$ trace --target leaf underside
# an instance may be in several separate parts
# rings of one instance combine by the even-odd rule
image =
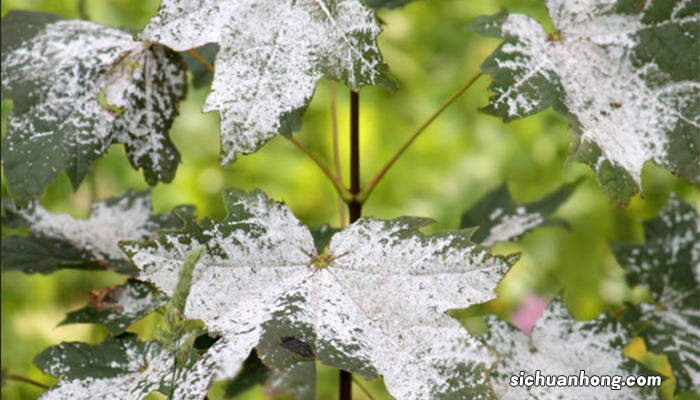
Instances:
[[[2,98],[14,100],[14,107],[8,123],[8,134],[3,143],[2,157],[8,188],[17,204],[24,206],[30,199],[38,197],[60,172],[65,171],[76,189],[90,169],[92,162],[103,154],[112,143],[124,144],[128,158],[135,168],[142,168],[146,180],[152,185],[160,181],[170,182],[181,157],[167,135],[177,112],[177,105],[186,95],[186,81],[184,64],[178,54],[162,46],[134,41],[129,33],[80,20],[64,20],[48,14],[13,10],[2,19]]]
[[[524,15],[502,13],[477,19],[472,26],[484,35],[504,38],[504,43],[482,64],[482,71],[493,78],[490,88],[494,93],[484,111],[508,121],[534,114],[550,106],[569,117],[573,137],[573,159],[587,163],[596,171],[605,190],[619,202],[624,203],[641,188],[641,171],[645,162],[652,161],[667,168],[700,187],[700,100],[697,94],[700,89],[700,62],[697,55],[700,50],[700,7],[697,2],[681,0],[647,2],[641,1],[587,0],[583,1],[547,0],[547,7],[556,32],[548,35],[537,21]]]
[[[658,217],[644,222],[645,241],[644,245],[618,244],[613,247],[616,258],[622,267],[626,270],[629,283],[633,285],[641,284],[649,288],[657,305],[642,304],[637,307],[640,319],[644,322],[641,334],[652,352],[667,354],[677,381],[678,389],[700,391],[700,317],[700,216],[694,208],[673,195]]]
[[[157,242],[124,244],[124,249],[141,271],[140,278],[150,281],[167,293],[171,293],[182,258],[190,249],[202,246],[207,248],[194,271],[185,317],[204,321],[210,331],[221,336],[182,386],[182,391],[202,389],[197,386],[234,376],[254,346],[265,365],[282,374],[287,381],[305,382],[308,388],[296,396],[313,395],[314,364],[315,360],[371,378],[381,373],[391,394],[402,399],[437,398],[491,398],[490,390],[484,384],[486,368],[493,358],[457,322],[443,313],[446,309],[461,308],[494,298],[493,290],[511,262],[490,256],[487,251],[469,241],[470,231],[424,236],[417,229],[426,224],[426,219],[406,218],[390,221],[363,219],[331,237],[326,253],[319,254],[310,231],[295,218],[286,206],[268,199],[260,192],[246,193],[230,189],[225,199],[230,215],[223,221],[204,220],[201,224],[189,224],[187,231],[164,233]]]
[[[204,111],[219,111],[221,116],[222,148],[222,164],[234,161],[238,153],[248,154],[255,151],[270,139],[279,134],[288,136],[300,127],[301,117],[313,94],[317,83],[323,77],[343,81],[356,90],[365,85],[381,85],[394,88],[386,67],[383,63],[375,40],[380,30],[373,11],[358,0],[303,0],[292,2],[272,2],[261,0],[247,0],[227,3],[223,8],[217,0],[196,1],[192,0],[164,0],[158,13],[140,35],[145,40],[161,43],[179,51],[183,51],[212,43],[219,46],[211,90],[204,106]]]

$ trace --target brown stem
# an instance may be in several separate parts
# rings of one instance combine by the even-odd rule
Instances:
[[[207,61],[205,57],[201,55],[198,51],[194,49],[192,49],[188,50],[189,55],[190,54],[201,63],[211,72],[213,73],[215,69],[213,65]]]
[[[427,127],[439,116],[458,98],[468,89],[481,77],[481,73],[476,73],[461,87],[446,100],[439,109],[417,128],[409,138],[392,157],[356,196],[356,201],[360,203],[364,203],[379,182],[393,165]]]
[[[354,195],[360,192],[360,157],[359,134],[359,92],[351,91],[350,100],[350,193],[353,195],[348,203],[346,202],[348,207],[350,224],[361,218],[362,208],[362,204],[356,200]],[[346,371],[340,370],[340,379],[339,396],[340,400],[352,400],[352,374]]]
[[[337,102],[336,81],[331,80],[329,85],[330,95],[330,107],[332,131],[332,138],[333,156],[336,174],[340,181],[343,181],[342,167],[340,161],[339,141],[337,107]],[[346,216],[345,203],[341,197],[338,201],[339,214],[341,227],[345,227],[347,225]]]
[[[12,380],[29,384],[44,389],[49,389],[49,386],[29,378],[19,375],[8,373],[5,375],[5,379],[10,380]]]

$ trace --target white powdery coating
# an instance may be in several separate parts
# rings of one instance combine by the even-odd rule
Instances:
[[[141,35],[145,39],[165,44],[177,50],[185,50],[211,43],[218,43],[220,48],[215,65],[216,70],[211,92],[206,101],[204,111],[221,111],[222,163],[232,162],[238,152],[251,153],[284,129],[285,119],[304,108],[313,94],[317,82],[324,75],[338,80],[343,79],[353,88],[376,83],[380,80],[381,58],[375,39],[381,30],[372,11],[358,0],[308,0],[286,1],[244,0],[221,1],[164,0],[158,16],[154,18]]]
[[[529,375],[540,369],[542,375],[578,375],[583,369],[589,377],[593,375],[628,375],[622,367],[624,361],[621,348],[612,348],[612,343],[625,333],[613,326],[592,330],[585,325],[595,325],[597,321],[576,321],[561,303],[555,302],[550,305],[533,329],[531,339],[520,331],[501,321],[491,325],[488,341],[503,357],[493,368],[499,373],[491,378],[494,390],[501,399],[518,399],[547,400],[551,399],[612,400],[639,400],[641,394],[635,389],[626,386],[617,391],[607,387],[514,387],[509,384],[510,375],[517,375],[522,371]]]
[[[67,214],[54,214],[49,212],[37,203],[20,213],[29,223],[29,228],[32,232],[50,237],[63,239],[69,242],[79,249],[84,249],[101,259],[124,260],[128,259],[118,247],[118,242],[122,240],[143,240],[151,238],[154,234],[155,227],[150,219],[151,215],[150,202],[147,197],[138,197],[134,199],[124,198],[111,205],[102,202],[93,204],[92,213],[88,219],[77,219]]]
[[[174,356],[157,345],[152,345],[145,354],[133,351],[127,353],[134,365],[128,369],[136,371],[109,378],[90,378],[67,380],[62,380],[41,396],[39,400],[110,400],[114,399],[127,400],[141,400],[150,393],[159,389],[161,381],[172,373]]]
[[[281,321],[292,329],[315,335],[311,343],[322,361],[331,364],[348,358],[382,375],[389,391],[399,399],[431,399],[441,393],[458,391],[485,383],[485,374],[459,375],[458,368],[471,371],[493,360],[490,354],[455,321],[444,314],[447,309],[465,307],[495,298],[493,290],[507,268],[505,261],[489,257],[485,250],[464,243],[464,238],[449,235],[426,237],[415,233],[409,219],[393,221],[361,220],[332,238],[327,255],[329,262],[321,268],[311,234],[284,205],[273,203],[258,193],[238,200],[234,208],[251,215],[238,221],[218,223],[206,232],[214,237],[209,242],[211,251],[200,259],[195,269],[185,314],[187,318],[202,319],[209,329],[224,336],[205,356],[179,389],[179,393],[197,392],[214,380],[234,376],[252,347],[259,342],[266,322]],[[167,292],[173,292],[179,267],[187,251],[201,244],[194,242],[186,244],[171,235],[165,247],[131,247],[132,259],[143,272],[141,276]]]
[[[548,40],[540,25],[534,20],[524,15],[509,15],[502,27],[504,34],[518,38],[518,42],[504,45],[501,51],[516,58],[509,60],[496,60],[500,68],[515,70],[516,81],[494,101],[494,105],[507,108],[509,116],[515,118],[528,114],[537,104],[537,99],[530,99],[521,90],[528,80],[540,76],[562,87],[565,97],[564,102],[568,110],[576,116],[581,125],[582,140],[597,144],[603,154],[597,165],[606,160],[625,169],[641,187],[641,171],[644,163],[649,159],[668,166],[670,161],[667,153],[668,133],[681,121],[700,127],[697,120],[681,114],[682,105],[697,95],[700,85],[694,82],[673,82],[651,88],[646,82],[644,77],[658,72],[655,65],[649,64],[641,68],[634,68],[631,59],[635,43],[633,35],[644,27],[640,16],[626,15],[600,15],[614,5],[615,1],[595,0],[565,1],[561,0],[548,0],[547,5],[553,22],[561,37],[557,40]]]
[[[135,41],[128,33],[89,22],[77,20],[63,20],[48,24],[45,29],[22,45],[2,55],[3,72],[2,81],[3,90],[10,91],[28,82],[32,83],[25,96],[39,101],[29,111],[9,118],[10,130],[21,135],[21,141],[46,143],[47,153],[32,155],[30,149],[22,150],[24,157],[37,157],[26,163],[28,168],[36,164],[48,164],[54,173],[71,166],[68,158],[75,157],[75,169],[85,174],[87,168],[84,164],[99,156],[115,141],[127,145],[130,159],[139,167],[149,167],[161,177],[168,172],[162,172],[178,160],[173,149],[165,148],[166,137],[163,133],[176,112],[176,102],[185,95],[185,73],[180,64],[168,59],[163,48]],[[57,152],[63,153],[63,162],[70,165],[54,165]],[[9,151],[13,151],[17,140],[8,140]],[[100,96],[104,96],[105,105],[100,103]]]
[[[490,246],[498,242],[508,241],[518,237],[522,234],[539,225],[544,221],[543,215],[539,213],[527,213],[525,208],[521,206],[516,208],[515,214],[502,216],[503,210],[499,208],[492,213],[489,217],[492,221],[497,220],[501,221],[491,228],[488,235],[481,243],[486,246]]]

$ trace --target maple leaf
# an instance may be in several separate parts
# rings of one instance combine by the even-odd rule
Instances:
[[[181,227],[183,216],[194,211],[189,207],[179,207],[169,214],[157,215],[152,212],[148,193],[137,193],[129,191],[122,195],[94,203],[90,217],[86,219],[78,219],[69,215],[49,212],[36,202],[32,202],[27,209],[16,210],[8,203],[3,203],[4,211],[2,222],[6,228],[28,229],[28,234],[24,236],[17,234],[3,237],[2,242],[1,262],[3,270],[20,270],[30,273],[49,273],[61,268],[98,269],[108,268],[121,273],[131,274],[136,272],[133,266],[117,245],[120,240],[144,240],[155,237],[157,229],[163,229]]]
[[[381,373],[390,394],[403,399],[446,398],[490,398],[490,393],[484,382],[491,355],[454,320],[443,313],[449,309],[465,307],[495,298],[493,290],[512,261],[491,256],[486,250],[469,241],[470,231],[456,231],[426,237],[417,230],[429,220],[406,217],[391,221],[362,219],[332,237],[326,253],[319,254],[309,229],[302,225],[283,204],[271,201],[260,191],[249,193],[229,189],[225,201],[230,215],[223,221],[204,220],[201,225],[189,224],[187,231],[163,233],[158,241],[143,243],[123,243],[122,247],[141,271],[139,276],[170,294],[175,286],[178,269],[185,254],[193,248],[204,246],[207,250],[193,272],[192,285],[184,317],[203,320],[209,330],[221,336],[189,375],[182,389],[199,391],[212,381],[234,376],[253,347],[263,342],[261,360],[275,368],[274,355],[286,354],[293,358],[284,361],[297,365],[316,359],[326,364],[371,378]]]
[[[637,400],[644,398],[643,391],[636,387],[621,387],[618,391],[604,386],[595,386],[511,385],[510,380],[512,376],[520,377],[521,372],[534,375],[537,370],[543,375],[556,375],[579,376],[582,370],[589,376],[598,375],[624,376],[638,372],[630,361],[622,356],[622,350],[631,334],[623,324],[607,316],[587,321],[578,321],[566,309],[559,299],[550,303],[544,314],[536,323],[529,336],[502,320],[492,316],[488,321],[490,331],[479,338],[500,354],[501,358],[494,366],[491,375],[491,384],[498,398],[507,399],[554,399]]]
[[[91,162],[102,155],[112,143],[124,143],[128,157],[134,168],[143,168],[144,176],[150,184],[172,180],[179,161],[179,154],[168,137],[168,132],[177,113],[177,105],[186,95],[186,78],[184,64],[178,54],[160,45],[135,41],[129,33],[81,20],[65,20],[49,14],[13,10],[2,18],[2,98],[14,100],[13,112],[9,120],[8,136],[3,144],[2,157],[7,184],[16,202],[21,205],[40,195],[59,173],[65,170],[76,189],[90,168]]]
[[[301,115],[308,104],[318,82],[322,77],[345,81],[354,91],[365,85],[381,84],[393,88],[376,42],[380,29],[373,12],[359,0],[307,0],[276,2],[253,0],[220,1],[164,0],[159,11],[140,35],[146,40],[157,42],[181,51],[213,43],[219,45],[211,91],[204,106],[204,111],[219,111],[221,115],[222,147],[222,163],[226,164],[234,160],[237,153],[250,154],[278,134],[289,135],[299,127]]]
[[[485,35],[503,38],[504,42],[482,65],[482,71],[494,78],[490,87],[495,93],[484,111],[509,121],[536,113],[550,106],[568,116],[574,137],[573,146],[576,160],[589,163],[597,173],[604,188],[623,204],[641,187],[641,171],[645,162],[653,161],[683,176],[700,187],[700,98],[696,95],[700,89],[700,64],[697,58],[700,27],[700,14],[695,2],[679,0],[653,2],[604,0],[585,0],[581,1],[547,0],[547,6],[555,31],[548,35],[537,21],[524,15],[502,13],[477,19],[472,26]]]
[[[619,244],[612,247],[621,266],[627,271],[628,282],[632,285],[642,284],[649,288],[656,304],[642,304],[637,307],[637,318],[645,322],[642,334],[650,351],[667,354],[678,383],[678,389],[700,391],[700,325],[700,216],[695,208],[672,195],[663,211],[657,217],[644,222],[645,240],[644,245],[628,244]]]
[[[515,241],[536,228],[542,226],[554,224],[565,224],[565,222],[548,216],[567,200],[581,181],[578,180],[570,184],[566,184],[537,201],[523,204],[517,203],[512,197],[505,183],[498,188],[486,194],[462,214],[460,225],[462,228],[478,226],[478,230],[474,233],[473,240],[486,246],[490,246],[498,242]]]
[[[62,343],[45,350],[36,357],[35,363],[44,373],[62,378],[57,384],[41,396],[41,400],[58,400],[71,399],[75,400],[108,399],[140,400],[150,393],[170,383],[174,363],[172,354],[159,343],[154,341],[148,342],[140,342],[135,334],[128,333],[115,337],[108,337],[104,342],[94,345],[77,342]]]

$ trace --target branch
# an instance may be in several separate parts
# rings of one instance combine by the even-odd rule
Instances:
[[[474,75],[461,87],[445,101],[441,107],[422,124],[420,125],[403,145],[399,149],[394,155],[368,183],[357,196],[357,201],[361,203],[365,202],[371,193],[384,176],[393,165],[427,127],[439,116],[458,98],[476,82],[481,75],[480,71]]]
[[[49,386],[29,378],[19,375],[8,373],[3,377],[7,380],[12,380],[29,384],[46,390],[50,388]]]
[[[205,57],[201,55],[198,51],[194,49],[191,49],[187,52],[191,55],[206,67],[209,71],[213,73],[215,69],[213,65],[207,61]]]
[[[332,183],[344,202],[350,202],[354,197],[346,187],[344,186],[342,181],[314,154],[300,142],[293,137],[291,135],[288,139],[315,163]]]

